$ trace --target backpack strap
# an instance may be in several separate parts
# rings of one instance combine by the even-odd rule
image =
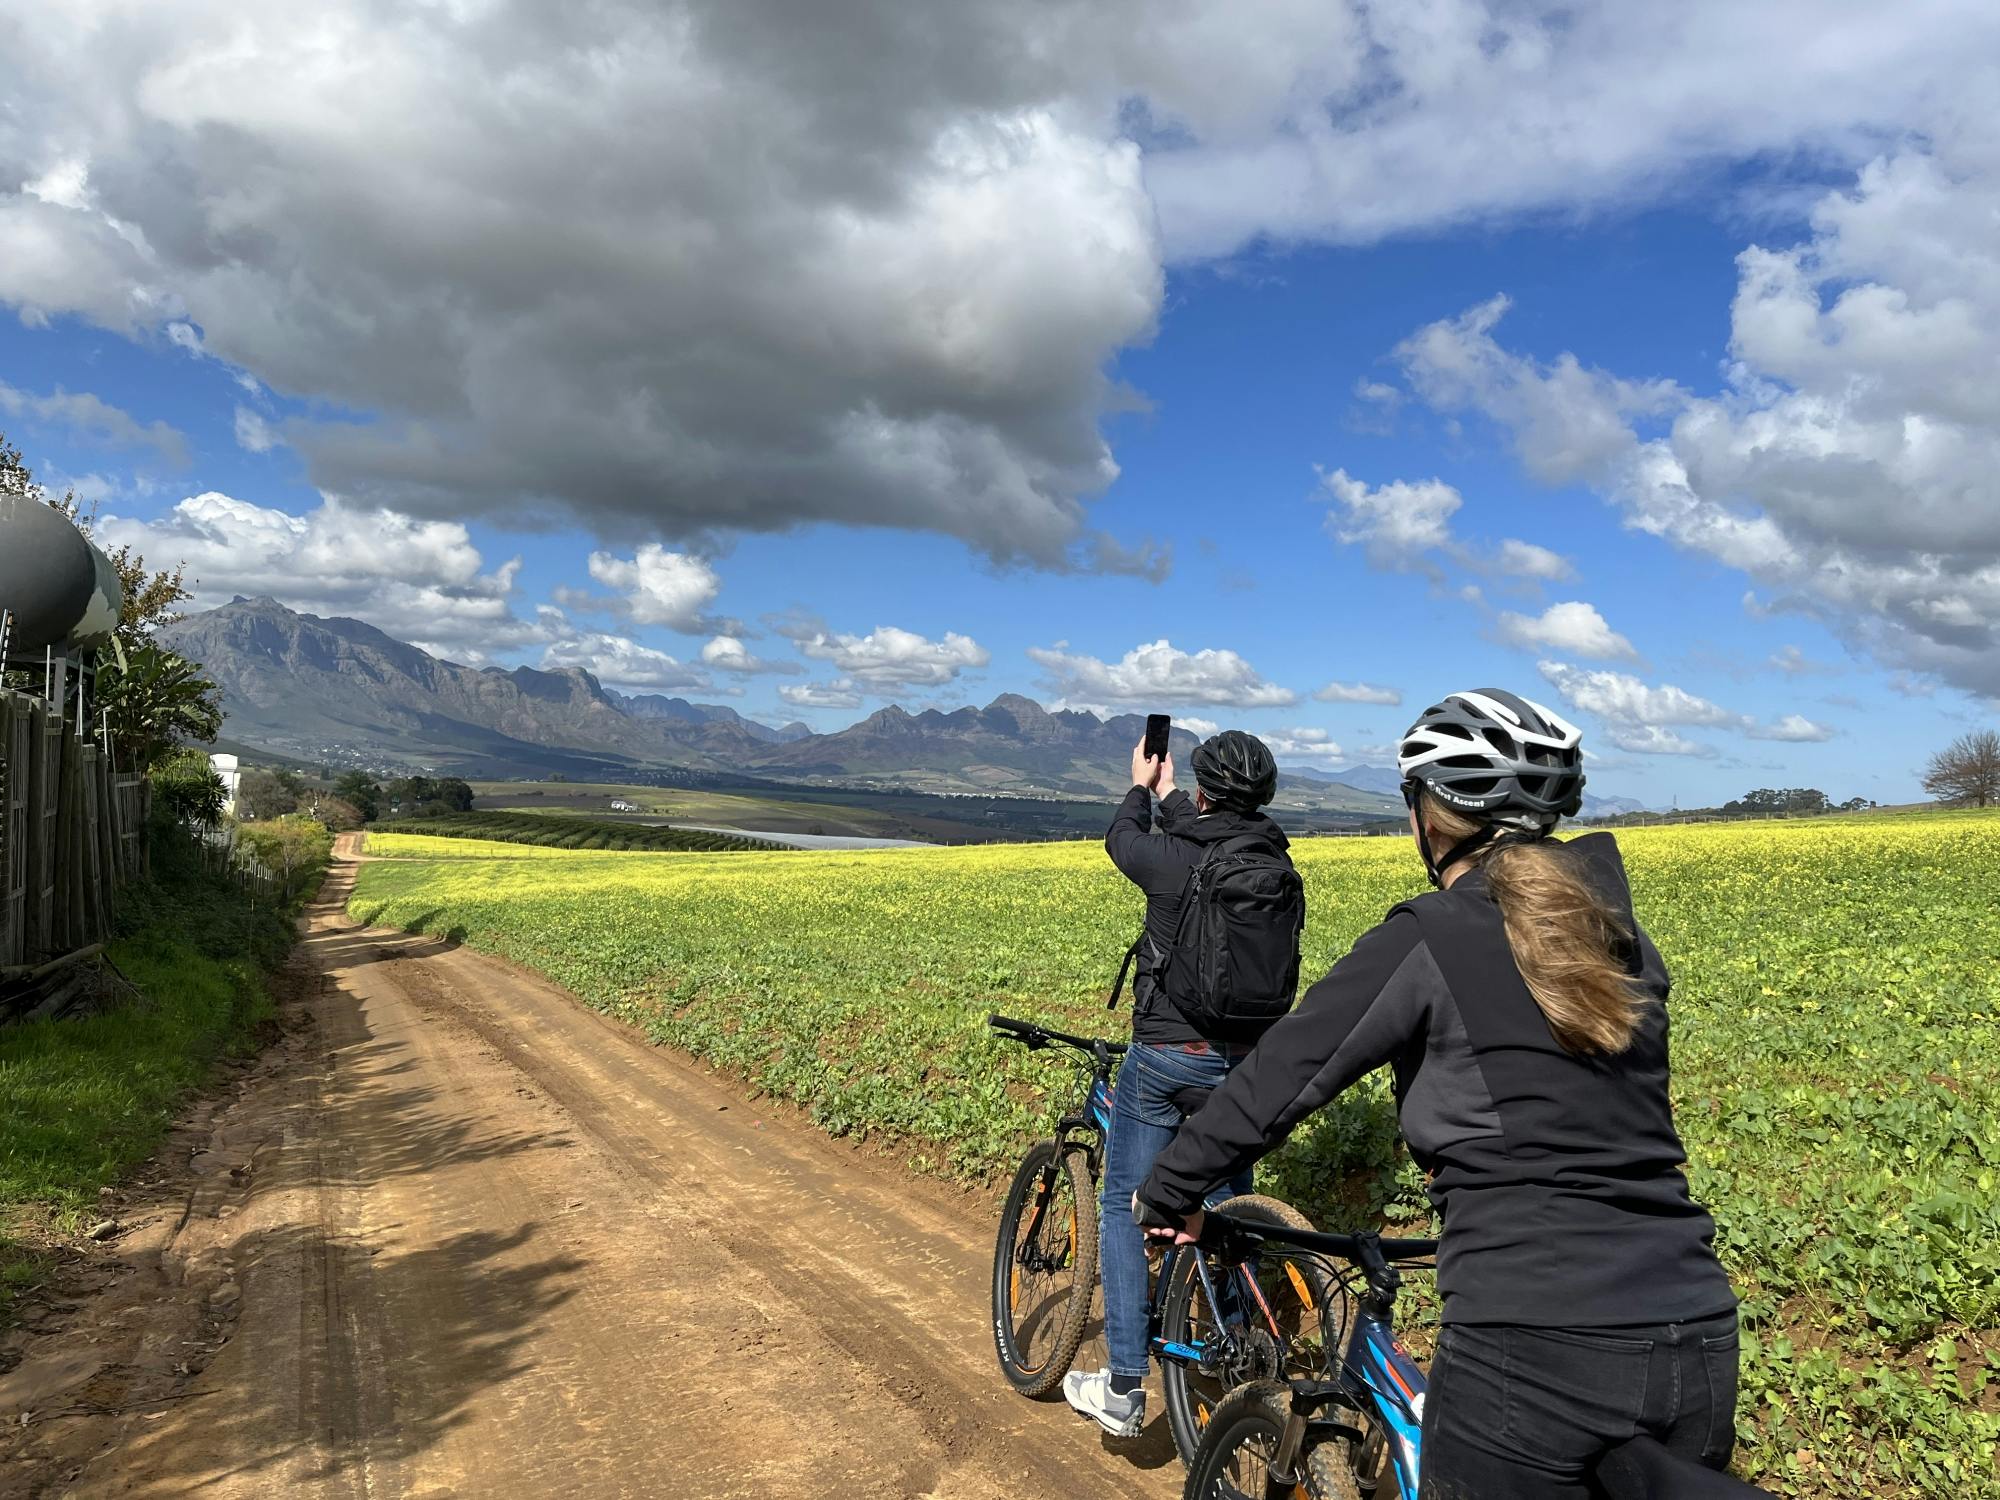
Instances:
[[[1212,863],[1216,862],[1235,845],[1248,847],[1266,843],[1262,835],[1252,832],[1233,835],[1205,846],[1202,856],[1190,869],[1182,888],[1171,946],[1178,946],[1185,927],[1190,909],[1189,897],[1193,890],[1196,882]]]
[[[1107,1010],[1116,1010],[1122,995],[1128,974],[1135,960],[1144,937],[1143,930],[1140,937],[1134,940],[1125,952],[1115,983],[1107,1002]]]

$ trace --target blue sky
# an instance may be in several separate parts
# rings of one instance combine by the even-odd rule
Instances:
[[[0,425],[46,483],[75,486],[154,561],[191,560],[204,604],[264,591],[312,612],[353,614],[461,661],[582,665],[626,690],[667,691],[832,729],[888,701],[949,707],[1002,693],[1254,728],[1297,764],[1378,763],[1413,713],[1452,688],[1506,685],[1582,725],[1597,791],[1696,805],[1769,784],[1910,801],[1929,751],[1992,715],[2000,686],[2000,276],[1989,241],[2000,171],[1965,33],[1980,8],[1921,7],[1897,27],[1859,10],[1745,17],[1697,5],[1668,45],[1618,10],[1468,12],[1470,51],[1441,34],[1358,35],[1367,13],[1249,6],[1224,43],[1201,26],[1127,45],[1072,17],[1077,62],[933,68],[921,90],[868,74],[938,40],[903,26],[801,62],[799,38],[692,8],[701,44],[671,51],[643,19],[573,42],[649,62],[629,86],[528,104],[476,131],[426,115],[432,93],[486,101],[483,65],[447,31],[380,35],[358,8],[333,45],[258,23],[253,77],[214,7],[186,4],[175,29],[110,61],[56,26],[32,38],[51,77],[126,67],[99,82],[123,112],[49,103],[48,123],[0,137]],[[657,117],[761,134],[755,164],[619,156],[622,126]],[[1810,14],[1827,34],[1798,79],[1759,79],[1744,57]],[[339,54],[376,58],[364,99],[331,123],[312,101],[353,95]],[[724,118],[768,84],[787,107]]]

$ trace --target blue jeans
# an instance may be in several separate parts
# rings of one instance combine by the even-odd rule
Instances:
[[[1197,1055],[1166,1044],[1134,1044],[1125,1056],[1117,1076],[1112,1126],[1106,1146],[1100,1205],[1100,1257],[1106,1341],[1113,1375],[1142,1378],[1148,1371],[1148,1272],[1143,1233],[1130,1213],[1133,1195],[1149,1174],[1156,1156],[1170,1143],[1183,1117],[1172,1096],[1189,1086],[1218,1086],[1240,1059],[1219,1050]],[[1247,1169],[1229,1184],[1219,1186],[1206,1197],[1211,1205],[1252,1189],[1252,1172]]]

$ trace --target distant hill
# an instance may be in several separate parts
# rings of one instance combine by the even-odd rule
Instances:
[[[299,614],[268,598],[240,599],[167,628],[166,643],[202,664],[223,688],[227,738],[237,744],[312,764],[421,768],[487,778],[563,773],[578,779],[613,779],[641,772],[682,771],[800,783],[934,792],[1101,799],[1124,790],[1129,752],[1143,735],[1144,716],[1050,710],[1022,695],[1004,694],[983,707],[916,712],[892,704],[835,733],[814,735],[802,723],[773,728],[725,706],[608,690],[584,670],[477,669],[439,659],[359,621]],[[1277,806],[1361,818],[1393,814],[1401,802],[1372,791],[1286,773]],[[1198,740],[1177,728],[1171,742],[1182,767]]]
[[[1395,768],[1358,764],[1345,770],[1329,773],[1329,779],[1364,790],[1377,792],[1401,799],[1402,774]]]
[[[784,744],[810,736],[813,732],[807,725],[795,721],[778,729],[745,716],[733,708],[723,705],[696,704],[682,698],[657,695],[625,695],[607,687],[605,695],[632,717],[698,726],[713,723],[730,723],[764,744]]]
[[[1633,798],[1618,796],[1598,796],[1586,791],[1579,816],[1585,820],[1611,817],[1648,810],[1643,802]]]
[[[302,615],[266,598],[240,599],[163,629],[166,644],[202,664],[223,689],[228,738],[310,762],[466,769],[499,775],[608,766],[677,765],[721,768],[763,744],[732,724],[679,725],[641,719],[625,712],[589,673],[576,670],[475,669],[437,658],[358,620]]]

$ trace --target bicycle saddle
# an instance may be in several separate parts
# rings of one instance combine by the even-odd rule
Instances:
[[[1674,1456],[1654,1439],[1641,1435],[1608,1452],[1598,1463],[1594,1476],[1602,1493],[1614,1500],[1746,1500],[1750,1497],[1768,1497],[1770,1493],[1732,1476]]]
[[[1185,1118],[1197,1113],[1215,1092],[1214,1086],[1188,1085],[1177,1090],[1169,1097],[1171,1102]]]

